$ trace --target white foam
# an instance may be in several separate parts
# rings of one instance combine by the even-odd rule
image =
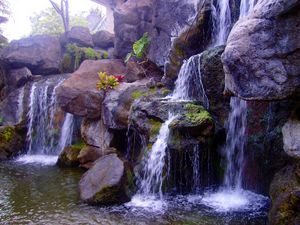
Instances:
[[[58,157],[59,156],[55,156],[39,155],[23,155],[16,159],[16,163],[17,162],[24,164],[37,164],[46,166],[55,165],[57,161]]]
[[[218,212],[225,212],[246,211],[255,211],[261,209],[267,202],[268,198],[262,195],[256,194],[252,192],[240,189],[236,190],[225,189],[221,189],[221,190],[215,193],[208,192],[204,194],[203,198],[200,199],[201,204],[203,204],[213,209]],[[195,199],[191,199],[191,201],[195,201]]]
[[[156,196],[152,195],[135,195],[130,202],[126,203],[126,206],[129,207],[133,207],[142,208],[147,211],[154,212],[160,212],[164,211],[167,207],[167,206],[166,202],[165,202]]]

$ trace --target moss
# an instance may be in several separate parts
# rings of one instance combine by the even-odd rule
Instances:
[[[84,54],[84,58],[87,59],[94,60],[101,59],[101,57],[100,53],[91,48],[80,48],[80,49]]]
[[[7,127],[6,127],[2,130],[0,132],[0,138],[1,142],[6,142],[6,143],[11,141],[13,139],[15,132],[14,128],[10,126],[9,126]]]
[[[69,53],[65,53],[61,62],[60,67],[60,71],[64,73],[67,72],[72,72],[74,67],[73,64],[72,57]]]
[[[82,149],[87,146],[86,145],[84,142],[79,142],[77,143],[76,143],[70,146],[71,149],[75,151],[77,151]]]
[[[155,94],[157,91],[157,87],[152,87],[149,89],[151,94]]]
[[[212,118],[209,112],[205,110],[202,106],[189,103],[185,105],[185,109],[189,110],[188,111],[185,115],[185,116],[190,122],[195,123],[200,123],[206,120],[211,120],[212,122]]]
[[[157,136],[160,130],[162,123],[159,121],[152,119],[150,119],[149,122],[151,126],[150,129],[150,136]]]
[[[166,96],[167,95],[171,93],[171,90],[170,90],[166,88],[162,88],[161,90],[161,94]]]
[[[143,96],[144,96],[148,95],[146,93],[139,90],[136,90],[132,92],[131,96],[134,100],[139,98]]]
[[[107,59],[108,57],[109,56],[107,51],[104,51],[102,55],[103,59]]]

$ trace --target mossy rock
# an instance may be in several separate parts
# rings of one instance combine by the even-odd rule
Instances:
[[[23,139],[18,133],[16,127],[12,126],[2,126],[4,127],[0,127],[0,160],[3,159],[7,159],[10,157],[17,155],[23,147]]]
[[[63,167],[75,167],[79,166],[80,163],[78,157],[80,153],[80,152],[85,146],[86,145],[82,143],[78,143],[71,146],[65,147],[65,148],[60,155],[57,162],[57,165]]]

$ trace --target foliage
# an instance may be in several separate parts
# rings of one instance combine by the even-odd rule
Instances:
[[[11,141],[14,135],[14,128],[9,126],[7,127],[5,127],[2,131],[1,129],[0,136],[0,141],[3,142],[7,142]]]
[[[109,56],[107,51],[104,51],[103,54],[103,59],[107,59],[108,57]]]
[[[67,32],[70,30],[70,26],[69,11],[69,4],[68,0],[60,0],[60,5],[53,1],[54,0],[49,0],[54,9],[61,18],[63,22],[64,27],[64,31]]]
[[[119,85],[118,79],[114,76],[113,75],[109,75],[105,72],[98,72],[99,80],[97,83],[97,88],[100,90],[114,89],[115,87]]]
[[[8,21],[8,16],[10,15],[10,11],[8,1],[6,0],[0,0],[0,24],[4,23]],[[2,35],[2,31],[3,32],[1,28],[0,29],[0,47],[2,47],[7,44],[8,41],[7,38]]]
[[[185,105],[185,109],[189,110],[187,111],[189,112],[185,115],[188,120],[193,123],[197,123],[202,122],[206,120],[212,120],[212,118],[209,112],[207,111],[201,106],[189,103]]]
[[[86,147],[86,144],[84,142],[80,141],[80,142],[74,144],[70,146],[71,149],[75,151],[79,151],[85,147]]]
[[[150,129],[150,134],[151,136],[155,136],[158,135],[159,132],[162,124],[160,121],[152,119],[149,120],[151,126]]]
[[[68,44],[66,50],[66,52],[64,56],[60,67],[62,72],[72,72],[77,69],[78,69],[80,65],[83,61],[88,59],[92,60],[96,60],[101,59],[101,54],[93,49],[91,48],[79,47],[75,44]]]
[[[131,57],[135,57],[139,59],[140,59],[144,58],[148,49],[148,47],[150,43],[150,39],[147,32],[145,33],[144,33],[142,37],[134,43],[132,48],[133,50],[132,52],[128,53],[125,59],[125,63],[127,63],[130,59]]]
[[[139,98],[143,96],[144,96],[148,95],[146,93],[139,90],[136,90],[132,92],[131,96],[134,100]]]
[[[64,31],[64,27],[62,21],[60,17],[55,10],[51,7],[38,13],[34,14],[34,16],[30,17],[32,31],[31,32],[32,35],[45,34],[50,34],[55,35],[62,34]],[[70,23],[71,27],[74,26],[87,26],[88,23],[86,19],[83,14],[76,14],[78,15],[71,16],[70,19]]]

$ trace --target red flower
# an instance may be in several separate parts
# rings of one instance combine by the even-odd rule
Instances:
[[[115,75],[115,78],[119,81],[117,82],[122,82],[125,76],[123,75]]]

